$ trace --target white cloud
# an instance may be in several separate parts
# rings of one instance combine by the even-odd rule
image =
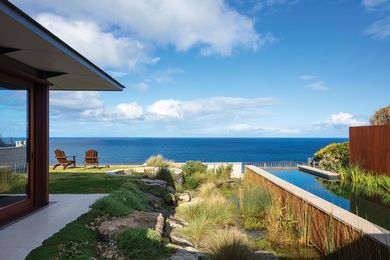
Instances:
[[[319,82],[315,82],[307,85],[308,88],[315,90],[319,90],[321,91],[328,90],[328,87],[326,86],[324,81],[317,81]]]
[[[222,0],[154,0],[146,1],[140,0],[124,1],[120,0],[104,1],[85,0],[81,1],[75,0],[61,1],[38,0],[33,3],[15,0],[16,4],[29,11],[38,14],[43,11],[59,14],[66,18],[66,22],[73,25],[66,30],[78,29],[76,31],[89,34],[90,29],[95,32],[112,44],[120,47],[125,46],[134,51],[137,57],[139,49],[143,50],[149,43],[154,46],[168,45],[173,46],[179,51],[186,51],[196,46],[202,55],[216,55],[230,56],[236,48],[246,48],[252,50],[256,50],[263,44],[270,42],[270,36],[265,36],[265,40],[255,31],[254,21],[248,17],[239,13]],[[106,35],[108,28],[115,32],[115,36],[111,34]],[[101,56],[108,57],[107,53],[103,52]],[[87,44],[88,47],[94,48],[93,44]],[[112,63],[117,63],[114,57]],[[133,63],[138,58],[132,58]],[[83,32],[82,27],[87,27]],[[60,38],[64,36],[59,34]]]
[[[322,123],[315,125],[321,129],[332,128],[343,128],[351,126],[365,125],[368,123],[365,121],[359,120],[359,117],[355,115],[348,113],[342,112],[338,112],[340,113],[333,114],[326,118]]]
[[[270,128],[266,127],[254,126],[247,124],[233,124],[235,125],[230,125],[228,128],[229,131],[235,133],[241,133],[252,134],[261,133],[278,134],[282,134],[280,135],[287,134],[298,134],[300,130],[288,129]]]
[[[131,84],[130,87],[134,88],[141,91],[145,91],[149,89],[149,88],[148,84],[147,84],[143,82],[138,82],[140,83]]]
[[[111,107],[106,107],[97,92],[53,92],[51,99],[51,116],[57,118],[70,119],[76,121],[92,121],[101,120],[105,121],[126,120],[133,120],[156,121],[162,120],[179,121],[193,120],[202,121],[224,119],[228,121],[237,119],[258,117],[262,115],[264,106],[273,105],[279,103],[273,98],[252,98],[230,97],[215,97],[192,100],[178,100],[172,99],[162,100],[158,100],[148,105],[143,106],[135,102],[121,103]]]
[[[365,34],[370,35],[372,38],[382,40],[387,38],[390,37],[390,15],[380,20],[375,22],[368,27],[365,31]]]
[[[139,120],[143,118],[144,112],[143,107],[139,105],[135,102],[131,102],[129,103],[122,103],[115,106],[111,108],[91,109],[83,111],[80,116],[85,119],[91,118],[95,118],[97,120],[111,121],[120,120]]]
[[[103,102],[100,98],[99,93],[94,91],[89,92],[85,91],[54,91],[50,93],[50,108],[55,112],[59,112],[63,110],[80,111],[95,108],[99,108],[103,107]]]
[[[171,99],[157,101],[147,107],[146,109],[151,119],[193,119],[197,117],[216,117],[220,116],[232,118],[244,114],[249,114],[255,111],[259,112],[264,106],[278,103],[274,98],[254,98],[252,99],[236,97],[214,97],[212,98],[199,99],[197,100],[183,101]]]
[[[302,80],[306,81],[311,80],[316,78],[317,77],[312,75],[306,74],[305,75],[301,75],[299,78]]]
[[[158,58],[153,58],[146,55],[147,49],[140,41],[132,39],[128,37],[123,37],[115,36],[113,33],[104,31],[94,22],[86,20],[71,20],[57,15],[46,13],[38,15],[37,21],[43,25],[79,52],[95,63],[106,68],[124,68],[129,70],[133,69],[140,64],[152,64],[158,61]]]

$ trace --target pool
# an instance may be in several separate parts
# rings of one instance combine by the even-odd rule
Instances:
[[[298,170],[276,170],[266,169],[266,171],[307,191],[357,215],[390,231],[390,205],[382,203],[379,198],[374,198],[363,195],[345,187],[336,182],[328,181]]]

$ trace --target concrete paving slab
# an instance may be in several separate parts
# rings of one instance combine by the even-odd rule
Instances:
[[[0,229],[0,260],[14,260],[25,259],[29,252],[41,245],[43,241],[50,237],[57,232],[67,224],[78,218],[81,215],[89,211],[89,206],[97,199],[107,195],[105,194],[55,194],[50,196],[50,204],[43,208]]]

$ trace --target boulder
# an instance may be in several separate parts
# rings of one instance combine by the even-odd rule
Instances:
[[[102,222],[98,229],[101,234],[105,236],[110,237],[114,236],[118,234],[122,231],[128,228],[132,228],[137,227],[154,229],[159,235],[162,235],[165,221],[163,216],[161,213],[153,212],[145,212],[135,211],[135,212],[125,217],[106,221]]]

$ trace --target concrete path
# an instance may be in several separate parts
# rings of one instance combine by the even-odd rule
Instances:
[[[41,245],[43,241],[50,237],[66,225],[77,218],[81,215],[89,210],[89,206],[98,198],[105,196],[105,194],[57,194],[53,195],[50,195],[50,204],[47,206],[23,218],[0,229],[0,260],[14,260],[25,259],[29,252]]]

